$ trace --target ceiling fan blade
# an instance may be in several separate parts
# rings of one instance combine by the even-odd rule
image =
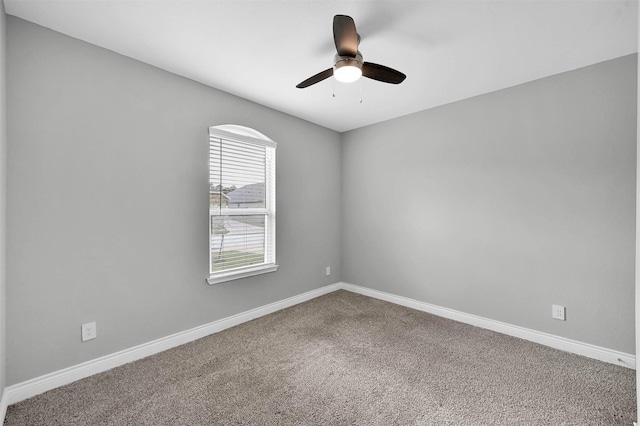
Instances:
[[[295,86],[298,88],[305,88],[317,83],[332,76],[333,74],[333,68],[329,68],[329,69],[323,71],[305,80],[297,85]]]
[[[394,84],[398,84],[405,80],[406,75],[398,71],[388,67],[381,65],[373,63],[368,62],[364,62],[362,69],[362,75],[369,78],[379,81]]]
[[[355,23],[351,17],[344,15],[335,15],[333,23],[334,42],[338,53],[341,56],[355,57],[358,51],[358,35],[356,31]]]

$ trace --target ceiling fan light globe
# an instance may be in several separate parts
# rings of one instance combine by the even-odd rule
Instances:
[[[355,57],[350,57],[335,55],[334,60],[334,66],[333,75],[339,82],[348,83],[357,81],[362,75],[363,58],[359,51]]]
[[[362,76],[362,72],[360,68],[350,65],[346,65],[348,66],[344,66],[334,69],[334,76],[339,82],[348,83],[354,82],[358,80]]]

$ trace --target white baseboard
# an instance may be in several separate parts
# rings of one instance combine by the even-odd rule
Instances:
[[[493,320],[416,300],[346,283],[339,283],[341,288],[353,292],[429,313],[457,321],[537,343],[557,349],[609,363],[629,368],[636,369],[636,357],[633,355],[545,333]]]
[[[4,407],[21,401],[45,392],[81,379],[158,353],[180,345],[185,344],[243,323],[283,309],[340,289],[340,283],[330,285],[295,296],[238,314],[207,324],[108,355],[67,368],[7,387],[2,398],[6,403]]]
[[[476,326],[602,361],[635,369],[635,356],[556,336],[512,325],[399,296],[346,283],[339,282],[235,315],[102,357],[7,387],[0,401],[0,421],[3,421],[7,406],[84,378],[207,336],[254,319],[309,300],[340,289],[346,290]]]

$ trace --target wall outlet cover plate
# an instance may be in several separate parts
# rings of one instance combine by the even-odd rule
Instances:
[[[82,342],[96,338],[97,336],[96,322],[90,322],[92,323],[87,323],[82,325]]]
[[[565,321],[565,309],[567,309],[563,306],[557,305],[552,305],[552,316],[555,320],[556,319]]]

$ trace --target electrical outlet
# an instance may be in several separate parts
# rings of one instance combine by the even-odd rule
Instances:
[[[327,266],[326,269],[326,276],[330,276],[331,272],[331,270],[330,266]]]
[[[565,319],[565,315],[566,309],[564,306],[556,305],[552,305],[552,318],[564,321]]]
[[[87,323],[82,325],[82,342],[93,339],[97,337],[97,333],[96,322],[90,322],[92,323]]]

